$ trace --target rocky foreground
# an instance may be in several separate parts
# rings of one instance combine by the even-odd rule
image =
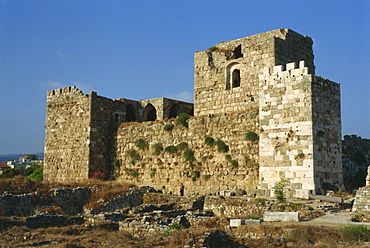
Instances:
[[[304,200],[278,204],[274,199],[263,199],[247,197],[241,192],[232,196],[220,196],[179,196],[163,194],[150,187],[139,188],[118,186],[101,187],[92,185],[83,187],[69,187],[42,189],[26,193],[22,192],[14,193],[5,191],[0,197],[1,214],[0,225],[1,230],[0,247],[152,247],[343,247],[348,246],[369,247],[370,233],[363,232],[362,237],[343,232],[343,227],[357,224],[365,217],[352,215],[350,200],[340,203],[325,202],[321,200]],[[262,218],[266,212],[298,212],[300,217],[298,222],[263,222]],[[238,223],[246,225],[230,225],[230,223]]]

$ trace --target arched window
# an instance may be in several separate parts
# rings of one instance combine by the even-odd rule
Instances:
[[[126,106],[126,121],[128,122],[132,122],[137,120],[136,117],[134,107],[133,108],[132,104],[130,104]]]
[[[228,65],[226,69],[226,90],[229,90],[236,87],[240,87],[241,81],[240,65],[241,66],[238,62],[233,62]]]
[[[169,117],[167,118],[175,118],[179,115],[177,114],[180,114],[180,109],[178,105],[179,104],[174,104],[171,108],[169,113]]]
[[[232,76],[232,87],[239,87],[240,85],[240,71],[239,69],[235,69],[234,71],[233,69]]]
[[[143,114],[143,120],[146,121],[155,121],[157,117],[156,115],[156,111],[155,107],[151,104],[149,102],[149,105],[148,103],[144,109]]]

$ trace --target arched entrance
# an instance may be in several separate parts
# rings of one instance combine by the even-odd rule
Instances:
[[[151,104],[149,102],[149,105],[148,103],[144,109],[143,114],[143,120],[146,121],[155,121],[157,117],[156,115],[156,111],[155,107]]]
[[[128,122],[132,122],[137,120],[136,118],[134,106],[133,108],[132,104],[130,104],[126,106],[126,121]]]
[[[175,118],[179,115],[177,114],[180,114],[180,109],[178,105],[179,104],[174,104],[171,108],[169,113],[169,117],[167,118]]]

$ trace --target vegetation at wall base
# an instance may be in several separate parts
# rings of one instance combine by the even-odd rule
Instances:
[[[353,240],[370,241],[370,229],[363,225],[358,225],[356,226],[348,226],[344,227],[341,231],[341,234],[344,240],[350,241]]]
[[[37,181],[40,182],[43,180],[43,166],[42,166],[38,164],[34,164],[29,167],[24,171],[23,171],[19,168],[9,168],[4,170],[2,174],[0,174],[0,179],[13,178],[14,178],[18,176],[25,176],[29,178]]]
[[[284,189],[286,185],[286,184],[290,182],[290,179],[285,178],[281,178],[279,182],[275,184],[274,188],[273,186],[275,197],[278,203],[285,203],[286,201],[286,199]]]

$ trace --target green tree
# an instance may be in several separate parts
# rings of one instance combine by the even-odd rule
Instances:
[[[25,158],[27,159],[34,160],[38,160],[38,156],[34,154],[26,154]]]
[[[41,167],[41,165],[37,164],[33,164],[24,171],[24,176],[28,176],[32,174],[35,170]]]
[[[32,174],[27,177],[30,178],[39,182],[41,182],[43,179],[43,168],[42,166],[38,168],[32,173]]]

